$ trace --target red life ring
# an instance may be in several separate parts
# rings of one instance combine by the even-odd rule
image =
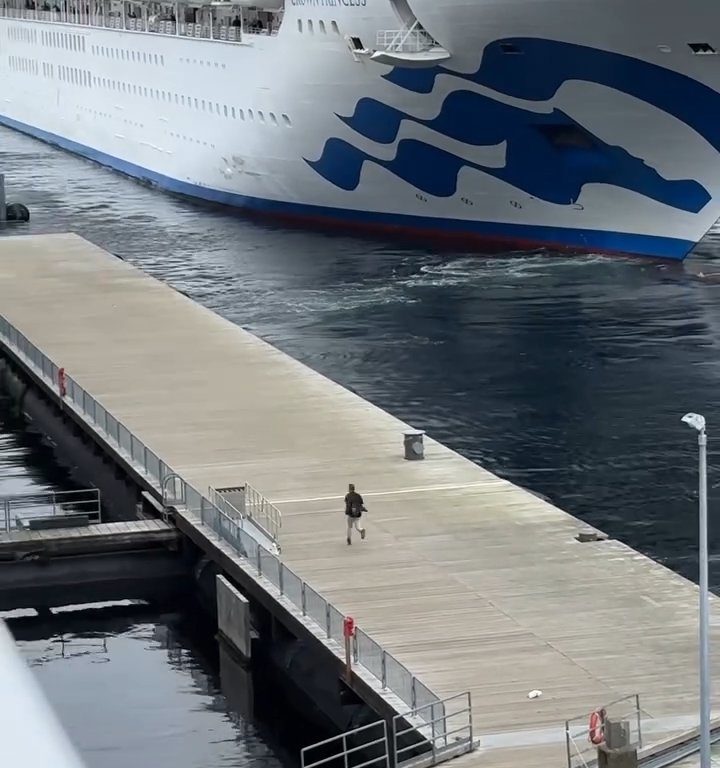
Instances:
[[[604,710],[597,710],[591,713],[589,721],[589,729],[588,734],[590,742],[595,745],[598,745],[603,743],[605,739],[604,732]]]

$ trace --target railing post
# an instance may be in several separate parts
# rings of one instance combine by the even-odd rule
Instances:
[[[568,768],[573,768],[572,763],[570,731],[569,721],[565,721],[566,733],[566,742],[567,764]]]
[[[642,742],[642,735],[641,714],[639,700],[639,694],[635,694],[636,711],[638,734],[638,749],[641,750],[643,745]]]
[[[387,681],[386,658],[386,653],[383,649],[381,652],[381,684],[383,689],[387,688]]]
[[[411,709],[416,712],[417,710],[417,701],[416,682],[416,678],[413,676],[411,680]]]
[[[469,729],[470,743],[472,747],[473,741],[473,724],[472,707],[472,703],[471,692],[467,692]],[[444,733],[447,734],[447,718],[445,718],[444,729]]]
[[[147,447],[143,442],[143,465],[144,471],[146,475],[148,474],[147,463],[147,457],[148,451]]]
[[[326,634],[327,638],[331,638],[331,626],[330,609],[329,602],[325,601],[326,625]]]
[[[304,581],[301,584],[301,603],[302,615],[306,617],[306,585]]]
[[[257,553],[256,561],[256,565],[258,573],[258,575],[262,576],[262,572],[261,551],[259,544],[256,551]]]
[[[278,569],[278,577],[280,596],[284,595],[284,581],[283,574],[284,568],[283,564],[278,561],[279,568]]]

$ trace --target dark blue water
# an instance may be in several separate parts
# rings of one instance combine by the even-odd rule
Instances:
[[[717,393],[720,385],[720,281],[698,275],[719,272],[720,237],[711,234],[684,265],[633,259],[514,253],[492,258],[403,247],[393,243],[274,228],[167,196],[13,132],[1,130],[2,167],[8,178],[9,196],[30,205],[33,217],[28,232],[73,230],[183,290],[196,299],[499,474],[549,497],[563,508],[695,579],[696,573],[696,436],[679,419],[688,409],[703,412],[710,423],[711,551],[720,544],[715,512],[720,496],[714,425],[720,423]],[[720,560],[713,563],[712,583],[720,586]],[[221,757],[204,765],[235,765]],[[196,764],[179,760],[177,768]]]
[[[88,768],[126,768],[131,765],[182,768],[291,768],[298,763],[299,743],[289,711],[272,712],[271,691],[260,691],[262,679],[251,682],[246,673],[228,672],[227,661],[220,664],[214,634],[202,631],[202,617],[191,611],[158,611],[130,607],[58,615],[46,624],[10,622],[22,654],[35,673],[47,697]],[[233,693],[224,695],[230,685]]]

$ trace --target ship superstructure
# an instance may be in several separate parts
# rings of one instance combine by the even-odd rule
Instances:
[[[710,0],[688,0],[681,6],[668,0],[503,0],[260,0],[256,2],[164,3],[69,0],[4,0],[0,10],[0,122],[174,192],[280,216],[512,247],[538,246],[683,258],[720,216],[720,93],[720,9]]]

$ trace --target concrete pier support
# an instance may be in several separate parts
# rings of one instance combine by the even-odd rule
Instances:
[[[250,616],[249,602],[224,576],[218,574],[216,578],[217,596],[218,628],[220,633],[243,658],[251,659],[251,651]]]

